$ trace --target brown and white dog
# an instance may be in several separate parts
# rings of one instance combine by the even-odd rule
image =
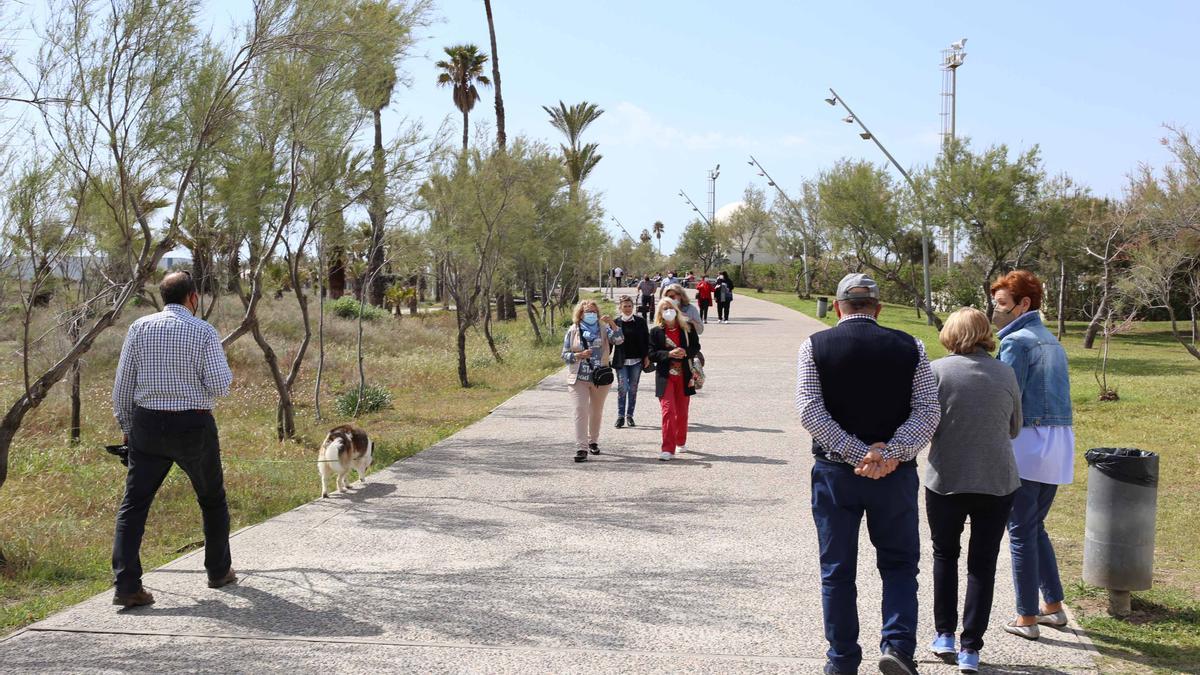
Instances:
[[[352,425],[341,425],[331,429],[321,447],[318,460],[322,497],[328,497],[327,480],[330,475],[336,473],[336,492],[347,489],[350,470],[357,470],[360,481],[365,482],[365,474],[373,459],[373,443],[362,429]]]

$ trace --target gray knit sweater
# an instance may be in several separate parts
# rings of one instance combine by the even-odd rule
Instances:
[[[932,362],[932,371],[937,382],[942,415],[940,424],[932,440],[926,475],[926,487],[942,495],[968,493],[1007,495],[1021,486],[1010,440],[1017,436],[1022,426],[1021,396],[1014,372],[1008,365],[991,357],[986,351],[980,349],[969,355],[954,354]]]

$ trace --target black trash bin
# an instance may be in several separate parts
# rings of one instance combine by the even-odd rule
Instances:
[[[1159,458],[1156,453],[1127,448],[1093,448],[1085,454],[1089,468],[1083,563],[1083,577],[1086,582],[1110,590],[1110,612],[1119,616],[1129,612],[1129,591],[1150,590],[1152,582]]]
[[[817,304],[817,310],[819,318],[823,318],[828,314],[829,301],[827,297],[818,297]]]

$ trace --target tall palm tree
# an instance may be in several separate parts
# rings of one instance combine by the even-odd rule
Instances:
[[[385,285],[383,275],[379,273],[385,259],[383,242],[386,213],[386,163],[382,138],[381,111],[390,105],[390,100],[399,79],[395,60],[409,39],[409,31],[402,21],[400,9],[392,4],[391,0],[364,0],[350,10],[350,22],[365,34],[357,46],[359,52],[358,65],[353,77],[353,91],[360,105],[371,112],[374,126],[374,139],[368,196],[368,214],[371,225],[368,277],[374,279],[369,298],[370,303],[379,306],[383,305]]]
[[[647,243],[651,241],[652,237],[648,229],[643,229],[641,233],[639,238],[642,243]]]
[[[495,106],[497,122],[497,142],[501,152],[506,149],[505,115],[501,91],[501,82],[498,58],[496,35],[492,9],[490,0],[484,0],[485,10],[488,21],[491,51],[492,76],[495,98]]]
[[[656,221],[653,226],[654,234],[658,241],[658,245],[660,254],[661,254],[661,237],[665,230],[665,225],[660,221]]]
[[[480,98],[476,85],[490,86],[491,82],[487,76],[483,74],[483,66],[488,60],[487,54],[480,53],[478,46],[471,44],[452,45],[443,49],[450,61],[443,60],[436,63],[436,67],[441,70],[437,80],[438,86],[452,86],[452,96],[455,107],[463,114],[463,151],[467,151],[469,135],[469,115],[475,104]]]
[[[580,146],[581,135],[585,129],[605,112],[595,104],[585,101],[568,107],[561,100],[556,107],[542,106],[550,116],[550,123],[567,137],[568,144],[561,146],[570,185],[572,199],[577,198],[580,187],[602,157],[597,151],[599,145],[592,143]]]

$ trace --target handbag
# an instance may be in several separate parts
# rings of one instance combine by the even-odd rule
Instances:
[[[592,370],[591,380],[594,386],[604,386],[611,385],[615,379],[615,370],[609,366],[601,365]],[[586,349],[590,348],[587,340],[581,331],[579,335],[582,343]]]

